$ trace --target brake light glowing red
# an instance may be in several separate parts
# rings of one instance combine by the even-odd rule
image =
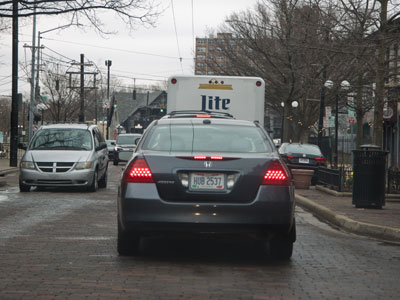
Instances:
[[[325,161],[326,161],[324,157],[318,157],[314,159],[319,163],[325,163]]]
[[[290,184],[290,180],[288,175],[285,169],[279,161],[272,161],[269,166],[264,176],[262,184],[265,185],[278,185],[287,186]]]
[[[193,158],[196,160],[205,160],[206,158],[206,156],[194,156]]]
[[[124,172],[123,181],[126,182],[147,183],[154,183],[152,173],[145,159],[143,158],[133,160]]]
[[[171,81],[172,84],[176,84],[177,83],[177,79],[176,78],[172,78]]]
[[[197,113],[196,118],[211,118],[211,115],[208,115],[198,114]]]
[[[211,158],[210,156],[211,160],[223,160],[223,157],[221,156],[211,156]]]
[[[287,159],[290,160],[294,159],[293,158],[293,155],[287,155]]]

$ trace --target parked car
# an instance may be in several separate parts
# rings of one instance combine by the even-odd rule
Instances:
[[[132,154],[136,147],[136,140],[140,138],[142,136],[141,134],[128,133],[124,134],[119,134],[117,137],[116,144],[114,150],[114,155],[113,164],[117,166],[119,162],[123,161],[127,161],[131,158]]]
[[[116,140],[106,140],[106,142],[108,150],[108,156],[109,160],[113,160],[114,158],[114,149],[116,144]]]
[[[21,192],[29,192],[32,186],[43,187],[84,187],[89,191],[95,192],[99,187],[106,187],[107,183],[107,171],[108,163],[107,146],[101,133],[95,125],[77,124],[55,124],[49,125],[41,126],[32,139],[28,147],[20,143],[18,147],[26,150],[20,162],[19,187]]]
[[[311,181],[312,184],[316,184],[318,181],[318,170],[319,166],[326,166],[326,160],[320,149],[317,145],[312,144],[292,143],[283,143],[278,150],[280,155],[286,163],[289,169],[305,169],[314,170],[314,174]]]
[[[152,122],[146,130],[122,175],[118,193],[118,232],[117,247],[120,255],[134,255],[139,253],[139,244],[142,236],[160,233],[211,233],[254,234],[265,240],[271,254],[279,258],[287,259],[291,257],[296,234],[296,228],[294,214],[294,192],[290,172],[280,158],[270,137],[259,123],[218,116],[201,112],[180,114],[174,111],[174,115],[167,115],[159,120]]]

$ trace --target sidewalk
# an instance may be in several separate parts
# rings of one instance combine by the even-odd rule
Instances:
[[[7,177],[8,174],[10,174],[18,172],[18,167],[10,167],[10,159],[1,157],[0,160],[0,187],[3,187],[7,185],[15,185],[15,176],[9,176]],[[19,159],[18,161],[18,166],[19,164]]]
[[[295,193],[297,205],[311,211],[313,214],[346,231],[379,239],[384,240],[400,242],[400,198],[392,195],[386,197],[386,204],[382,209],[364,208],[356,208],[352,203],[352,196],[348,193],[344,196],[336,196],[328,192],[327,189],[320,186],[316,186],[309,189],[297,189]]]
[[[379,239],[391,241],[400,242],[400,196],[394,195],[387,196],[385,206],[381,209],[367,209],[355,208],[352,204],[352,199],[351,194],[337,193],[337,195],[320,186],[313,186],[308,189],[296,189],[295,193],[297,205],[312,212],[316,216],[346,231]],[[0,187],[14,186],[18,186],[18,175],[17,177],[18,168],[9,166],[9,159],[4,158],[0,158]]]

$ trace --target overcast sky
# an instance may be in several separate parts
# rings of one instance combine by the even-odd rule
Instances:
[[[158,20],[155,27],[139,28],[130,35],[123,25],[113,17],[105,19],[108,28],[117,29],[118,33],[104,39],[88,28],[84,32],[72,27],[61,30],[53,30],[42,35],[41,44],[45,46],[43,50],[44,58],[51,56],[61,60],[61,65],[66,67],[70,65],[71,60],[80,61],[80,54],[84,54],[86,59],[96,64],[105,77],[106,73],[105,60],[112,60],[111,74],[116,76],[122,82],[122,86],[132,85],[136,77],[136,84],[156,83],[160,80],[166,80],[171,74],[193,74],[194,67],[193,63],[194,43],[193,37],[205,37],[209,29],[216,31],[230,13],[253,8],[257,0],[173,0],[177,37],[176,36],[171,1],[161,0],[162,4],[166,9]],[[0,95],[11,95],[11,34],[2,34],[0,44]],[[31,57],[31,52],[29,48],[24,48],[23,44],[32,45],[32,23],[20,28],[19,42],[19,61],[30,63]],[[69,20],[59,17],[50,17],[40,16],[37,21],[37,31],[43,32],[67,24]],[[29,92],[29,86],[25,72],[19,72],[19,92]],[[192,2],[194,9],[192,20]]]

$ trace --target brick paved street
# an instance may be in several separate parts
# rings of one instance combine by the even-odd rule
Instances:
[[[116,188],[121,166],[110,166],[109,187],[96,193],[83,193],[79,190],[67,191],[56,190],[34,191],[27,194],[18,193],[16,188],[10,188],[0,193],[0,299],[397,299],[400,292],[398,277],[400,270],[400,246],[340,232],[319,221],[303,210],[297,208],[298,239],[295,244],[293,259],[289,262],[278,262],[264,256],[261,245],[249,238],[177,237],[171,240],[159,236],[142,240],[142,255],[138,257],[119,257],[116,250]]]

